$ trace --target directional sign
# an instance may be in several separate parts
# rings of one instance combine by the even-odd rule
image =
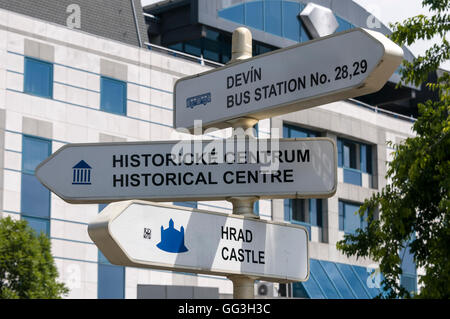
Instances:
[[[239,216],[223,214],[140,201],[128,201],[108,205],[88,226],[88,234],[110,262],[119,265],[218,275],[231,275],[236,274],[253,276],[260,279],[282,282],[297,281],[308,280],[309,270],[308,233],[304,227],[296,225],[244,218]]]
[[[36,174],[41,183],[64,200],[71,203],[103,203],[131,199],[141,199],[157,201],[208,200],[221,200],[235,196],[257,196],[261,198],[280,198],[331,197],[336,192],[337,178],[337,157],[336,146],[333,140],[325,138],[313,139],[282,139],[278,140],[252,139],[242,140],[238,139],[199,141],[183,141],[75,144],[65,145],[37,167]]]
[[[232,126],[231,120],[243,117],[250,117],[259,120],[316,106],[344,99],[368,94],[380,90],[399,66],[403,58],[403,50],[384,35],[377,32],[359,28],[275,51],[200,74],[179,79],[175,84],[174,95],[174,125],[178,128],[194,129],[194,121],[201,120],[202,128],[224,128]]]

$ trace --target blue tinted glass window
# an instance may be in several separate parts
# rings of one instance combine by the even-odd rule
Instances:
[[[407,290],[410,294],[414,294],[417,290],[417,278],[415,275],[403,274],[400,277],[400,282],[401,286]]]
[[[100,250],[98,250],[98,263],[106,264],[110,264],[109,260],[108,260]]]
[[[265,27],[265,31],[272,34],[282,36],[282,6],[280,0],[266,0],[264,3]]]
[[[339,201],[339,229],[340,231],[344,231],[344,218],[345,214],[344,207],[344,203],[341,201]]]
[[[198,206],[197,202],[193,201],[190,201],[186,202],[173,202],[173,205],[185,207],[191,208],[195,208],[195,210]]]
[[[47,219],[47,223],[50,216],[50,191],[42,185],[34,175],[34,171],[37,165],[47,158],[51,153],[51,141],[39,138],[28,136],[23,136],[22,143],[22,164],[21,187],[21,212],[23,216]],[[48,234],[48,229],[38,220],[30,220],[37,229],[46,229],[46,233]]]
[[[350,204],[352,203],[341,202],[340,209],[342,209],[342,213],[340,211],[340,215],[342,214],[343,222],[343,230],[347,233],[353,233],[357,230],[355,229],[361,228],[361,218],[359,214],[355,214],[359,209],[360,205]]]
[[[283,36],[294,41],[300,42],[300,34],[301,28],[300,21],[298,17],[301,7],[299,3],[291,2],[282,2],[283,29]]]
[[[175,44],[170,45],[167,47],[173,50],[182,51],[183,51],[183,43],[177,43]]]
[[[322,227],[322,201],[319,199],[309,199],[309,205],[310,221],[311,225],[315,226]]]
[[[338,166],[341,167],[343,166],[343,149],[342,140],[338,139],[337,138],[337,143],[338,159]]]
[[[343,177],[344,183],[347,183],[359,186],[362,186],[362,173],[361,171],[350,168],[344,167],[343,170]]]
[[[310,272],[310,276],[308,280],[308,281],[300,283],[303,285],[303,286],[309,297],[309,298],[314,299],[324,299],[326,298],[318,284],[316,279],[314,275]],[[294,297],[296,297],[295,294]]]
[[[35,168],[44,160],[51,154],[51,145],[50,141],[38,138],[31,137],[27,136],[23,136],[22,143],[22,171],[29,173],[34,173]]]
[[[303,284],[301,282],[297,282],[292,284],[292,296],[298,298],[309,298],[309,294],[307,293],[305,288]]]
[[[337,143],[338,151],[338,166],[344,168],[343,172],[344,182],[352,184],[362,186],[362,173],[372,174],[372,146],[367,144],[360,143],[342,139],[338,139]]]
[[[42,185],[34,175],[26,174],[22,173],[21,190],[21,211],[23,215],[37,217],[46,218],[50,218],[50,194],[49,190]]]
[[[304,199],[293,199],[291,205],[292,209],[291,214],[291,219],[292,221],[301,222],[306,222],[306,200]]]
[[[341,275],[335,263],[324,261],[320,261],[324,269],[330,278],[342,297],[345,299],[354,299],[355,295],[352,293],[351,289],[348,285],[345,280]]]
[[[367,158],[366,160],[367,152],[367,146],[363,144],[361,144],[360,147],[360,168],[362,172],[367,172]]]
[[[292,207],[291,209],[292,200],[289,199],[285,199],[284,202],[284,220],[286,221],[290,221],[291,211]]]
[[[218,16],[222,18],[242,24],[244,24],[244,5],[240,4],[235,6],[221,10],[218,12]]]
[[[118,266],[107,264],[98,263],[98,299],[124,299],[125,277],[125,268],[121,266]]]
[[[304,226],[308,229],[309,239],[311,239],[311,225],[315,226],[322,227],[322,205],[321,200],[317,199],[284,199],[284,217],[286,221]]]
[[[372,174],[372,146],[368,145],[367,145],[365,149],[366,151],[366,163],[365,168],[366,166],[366,170],[365,172],[369,174]]]
[[[339,25],[335,33],[345,31],[352,28],[352,25],[350,23],[343,19],[337,16],[336,15],[337,22],[338,20]]]
[[[366,299],[370,298],[364,287],[363,284],[365,285],[367,283],[361,281],[353,270],[351,265],[336,263],[337,268],[339,269],[341,273],[348,283],[358,299]]]
[[[244,5],[246,5],[245,12],[245,23],[247,26],[255,28],[260,30],[264,30],[264,24],[263,17],[264,19],[263,6],[263,2],[259,1],[255,1],[251,2],[248,2]]]
[[[50,223],[48,219],[34,218],[30,217],[22,216],[22,219],[27,221],[29,226],[33,229],[34,229],[38,236],[41,232],[47,235],[51,234],[50,233]]]
[[[217,61],[219,61],[220,57],[220,46],[216,39],[216,41],[210,40],[206,38],[207,39],[203,39],[203,57],[208,60]]]
[[[370,275],[373,270],[372,271],[368,271],[368,269],[364,267],[358,266],[352,266],[354,270],[363,284],[365,284],[365,287],[370,296],[370,298],[374,298],[378,296],[381,292],[375,285],[369,285]]]
[[[309,34],[305,27],[304,27],[302,23],[301,22],[300,37],[300,42],[305,42],[311,40],[312,40],[312,38]]]
[[[358,154],[357,149],[357,147],[358,149],[360,144],[358,143],[346,140],[340,140],[340,144],[339,144],[342,148],[341,154],[342,158],[341,162],[343,167],[356,169],[360,169],[358,158]]]
[[[201,41],[200,39],[196,39],[185,43],[184,46],[184,52],[191,55],[198,56],[198,57],[201,56],[202,52],[202,48]]]
[[[33,58],[25,57],[24,76],[24,92],[39,96],[48,98],[52,98],[53,94],[53,64],[51,63],[39,60]]]
[[[283,126],[283,137],[286,138],[300,138],[315,137],[319,136],[319,133],[308,130],[297,126],[285,124]]]
[[[109,204],[99,204],[98,210],[99,214],[104,208],[107,208],[105,207]]]
[[[108,112],[122,115],[126,115],[127,88],[126,83],[122,81],[106,77],[101,77],[101,110]]]
[[[318,260],[311,259],[310,261],[311,271],[313,274],[325,295],[327,299],[337,299],[341,297],[331,282]]]
[[[402,248],[400,251],[402,274],[400,278],[401,282],[401,286],[405,288],[408,292],[413,293],[417,291],[417,272],[416,265],[414,259],[414,255],[411,253],[409,245],[405,247],[407,248]],[[413,240],[414,238],[410,239]]]
[[[417,274],[416,273],[416,267],[414,259],[414,255],[411,252],[409,246],[405,247],[407,248],[402,248],[400,252],[401,264],[402,272],[406,274],[413,275]]]
[[[254,204],[254,208],[253,210],[255,215],[259,216],[260,208],[259,201],[256,201]]]

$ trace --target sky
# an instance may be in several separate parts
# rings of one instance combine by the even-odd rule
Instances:
[[[423,14],[429,16],[430,14],[426,8],[422,8],[422,0],[353,0],[371,13],[384,24],[389,27],[389,23],[401,22],[408,18],[419,14]],[[421,55],[430,47],[435,43],[439,43],[441,38],[435,37],[434,39],[427,41],[420,41],[408,47],[415,56]],[[144,6],[161,0],[140,0]],[[450,71],[450,61],[447,61],[440,67]]]

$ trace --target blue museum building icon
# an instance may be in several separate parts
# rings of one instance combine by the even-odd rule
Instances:
[[[157,245],[158,248],[164,251],[172,253],[181,253],[189,251],[184,244],[184,228],[182,225],[179,231],[174,228],[174,222],[171,218],[169,222],[169,227],[165,229],[161,225],[161,241]]]
[[[82,160],[76,164],[72,169],[73,169],[73,175],[72,184],[75,185],[90,185],[91,183],[91,173],[92,167],[89,165],[83,160]]]

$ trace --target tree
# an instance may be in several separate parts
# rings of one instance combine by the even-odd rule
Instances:
[[[419,284],[424,288],[414,297],[431,298],[450,298],[450,99],[449,95],[450,83],[449,74],[444,72],[435,83],[427,83],[428,89],[439,91],[439,100],[426,102],[418,105],[419,116],[413,127],[416,137],[408,138],[401,144],[394,146],[394,159],[389,164],[386,177],[392,181],[379,193],[375,194],[364,202],[357,213],[361,216],[368,212],[367,226],[363,229],[358,229],[355,234],[349,234],[337,243],[337,248],[348,256],[369,257],[380,264],[380,270],[384,276],[383,285],[389,298],[408,298],[412,295],[400,285],[399,278],[402,273],[400,251],[408,247],[413,255],[417,267],[424,269],[425,275],[419,277]],[[392,39],[400,45],[410,44],[419,39],[431,39],[435,34],[442,37],[442,43],[432,46],[423,56],[419,56],[411,62],[404,61],[401,73],[403,82],[409,82],[419,85],[427,79],[430,72],[435,72],[441,63],[449,59],[450,48],[445,36],[450,29],[450,16],[447,12],[450,8],[450,0],[422,0],[423,6],[429,6],[432,17],[419,16],[410,18],[401,23],[390,25],[393,29]],[[377,210],[380,217],[375,218]]]
[[[34,230],[29,227],[27,222],[23,220],[15,221],[9,217],[0,219],[0,298],[60,298],[69,292],[63,283],[57,282],[58,273],[50,250],[50,241],[42,232],[38,237]]]

